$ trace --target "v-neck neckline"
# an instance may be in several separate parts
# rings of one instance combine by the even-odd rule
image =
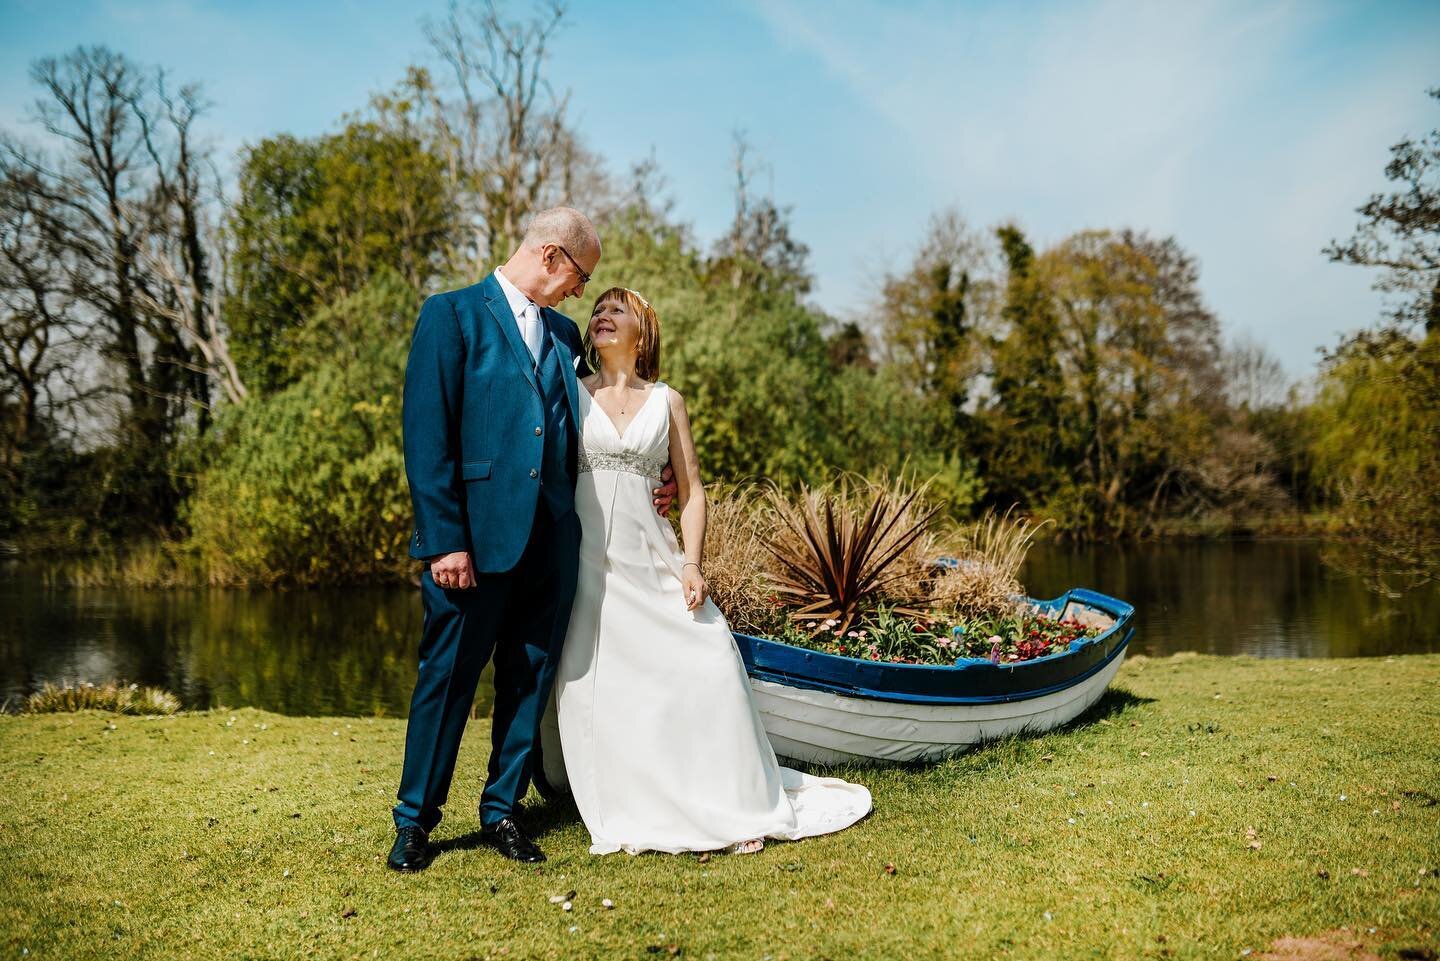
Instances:
[[[657,393],[660,385],[658,380],[647,389],[647,396],[625,427],[623,431],[615,425],[613,420],[596,398],[594,393],[584,383],[580,385],[588,396],[592,406],[598,409],[611,428],[618,440],[623,444],[629,430],[644,412],[652,399],[651,395]]]

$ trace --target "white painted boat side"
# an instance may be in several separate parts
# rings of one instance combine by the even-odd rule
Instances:
[[[933,760],[960,753],[986,740],[1029,732],[1043,732],[1075,719],[1099,699],[1124,660],[1123,649],[1107,666],[1076,685],[1038,697],[1015,701],[970,705],[940,705],[887,702],[799,688],[750,678],[755,703],[777,755],[795,760],[825,764]]]

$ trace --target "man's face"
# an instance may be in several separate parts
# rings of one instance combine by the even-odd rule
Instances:
[[[574,253],[560,245],[551,243],[543,246],[541,258],[545,273],[545,279],[539,299],[543,299],[542,306],[554,307],[569,297],[581,297],[591,275],[598,265],[600,255],[598,250],[587,249]]]

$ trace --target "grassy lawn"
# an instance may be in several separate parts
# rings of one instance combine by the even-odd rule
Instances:
[[[526,814],[551,860],[538,868],[513,865],[476,843],[476,807],[488,745],[488,724],[471,722],[447,815],[433,839],[443,851],[428,872],[400,877],[384,869],[405,724],[398,720],[290,718],[246,709],[147,719],[96,713],[0,717],[0,766],[9,797],[0,816],[9,853],[0,864],[0,957],[218,957],[633,958],[1222,957],[1434,957],[1440,933],[1440,655],[1358,660],[1268,660],[1183,656],[1127,662],[1107,697],[1073,727],[1042,737],[1008,741],[935,766],[841,771],[871,786],[877,810],[859,826],[835,836],[770,846],[754,856],[592,856],[573,807],[532,800]],[[572,912],[548,900],[574,890]]]

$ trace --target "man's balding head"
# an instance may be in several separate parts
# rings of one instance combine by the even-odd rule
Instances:
[[[537,304],[551,308],[570,296],[580,297],[589,274],[593,273],[600,260],[600,243],[597,232],[588,217],[574,208],[562,206],[541,211],[532,218],[520,245],[503,268],[506,277]]]
[[[527,247],[542,247],[546,244],[556,244],[562,246],[574,257],[583,261],[592,256],[598,261],[600,248],[599,236],[589,218],[572,207],[561,206],[539,211],[530,222],[522,244]]]

